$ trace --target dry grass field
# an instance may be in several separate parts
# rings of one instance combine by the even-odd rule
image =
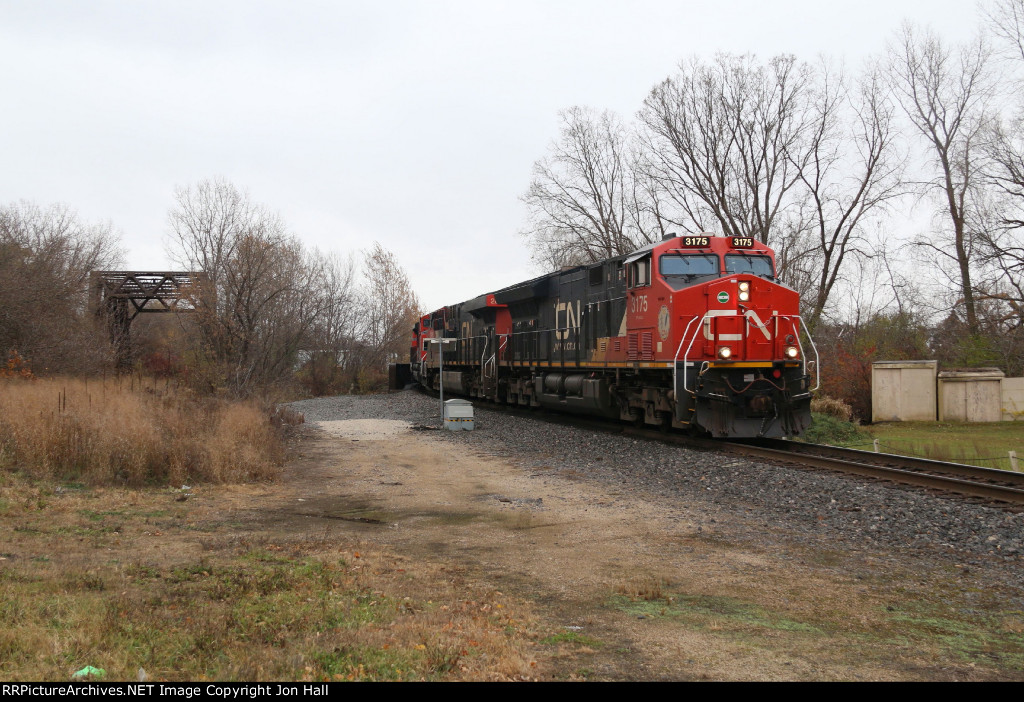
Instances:
[[[257,503],[278,486],[260,485],[193,487],[187,494],[179,490],[65,487],[0,473],[0,531],[6,535],[0,550],[0,679],[5,681],[68,680],[73,672],[89,665],[105,670],[105,680],[136,680],[141,667],[150,681],[508,680],[531,673],[525,611],[499,592],[479,587],[440,564],[412,561],[359,539],[339,539],[321,530],[255,529],[238,515],[237,507]]]
[[[751,541],[760,519],[726,520],[708,504],[666,503],[650,495],[629,495],[579,476],[521,466],[474,452],[454,454],[449,444],[418,432],[366,437],[358,420],[282,433],[258,405],[190,397],[155,385],[55,381],[0,383],[0,680],[66,680],[85,665],[103,669],[106,680],[153,680],[366,681],[537,680],[1019,680],[1024,666],[1019,590],[988,582],[980,565],[905,562],[870,549],[850,552],[795,545],[770,531]]]
[[[68,378],[31,380],[11,379],[0,381],[0,468],[12,467],[33,478],[101,485],[181,485],[193,482],[216,483],[272,479],[277,475],[284,457],[282,439],[268,421],[268,413],[255,402],[234,402],[213,398],[198,397],[160,382],[126,378],[92,381]]]
[[[236,517],[272,491],[288,490],[278,481],[286,452],[286,435],[279,427],[289,417],[273,416],[257,403],[197,397],[152,381],[24,380],[0,380],[0,664],[0,678],[6,681],[63,680],[87,664],[103,670],[107,680],[136,680],[141,667],[150,680],[370,680],[522,679],[532,672],[521,615],[500,592],[478,588],[434,563],[414,563],[358,539],[340,541],[321,531],[255,531]]]

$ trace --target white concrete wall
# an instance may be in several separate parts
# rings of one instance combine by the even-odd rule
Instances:
[[[936,377],[938,365],[936,361],[903,361],[897,362],[885,361],[872,363],[872,421],[934,421],[936,417]]]
[[[939,375],[936,361],[885,361],[872,363],[872,421],[960,421],[967,422],[1024,421],[1024,378],[1004,378],[999,370],[991,369],[980,369],[976,371],[945,371]]]
[[[1001,407],[1000,386],[1004,375],[999,371],[954,371],[938,373],[938,417],[939,421],[984,422],[996,422],[1001,420]]]
[[[1024,421],[1024,378],[1004,378],[1001,382],[1001,417],[1003,421]]]

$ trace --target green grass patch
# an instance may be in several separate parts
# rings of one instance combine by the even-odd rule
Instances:
[[[818,413],[812,413],[812,425],[800,436],[801,440],[811,443],[826,444],[837,446],[848,446],[859,443],[871,444],[871,435],[858,425],[829,415]]]
[[[550,645],[569,644],[594,648],[599,648],[604,646],[604,642],[589,636],[571,630],[567,630],[547,637],[539,641],[543,645]]]
[[[0,616],[0,679],[66,679],[68,669],[91,663],[106,669],[111,679],[132,679],[138,666],[166,680],[193,680],[205,677],[225,680],[266,679],[437,680],[453,670],[462,654],[461,647],[441,642],[374,646],[352,645],[366,632],[385,632],[400,617],[408,617],[427,607],[352,584],[354,572],[344,562],[286,558],[263,551],[252,551],[228,560],[202,560],[161,572],[146,563],[132,563],[119,570],[61,570],[54,578],[0,570],[5,596]]]
[[[91,521],[102,521],[109,516],[122,517],[126,516],[127,513],[121,510],[98,511],[86,509],[79,510],[80,515]]]
[[[1024,469],[1024,423],[1014,422],[970,423],[906,422],[887,422],[872,425],[866,428],[870,435],[865,445],[857,446],[871,451],[871,439],[878,439],[883,452],[957,462],[993,468],[1010,469],[1008,452],[1012,449],[1019,456],[1019,465]]]
[[[133,563],[126,566],[123,571],[126,577],[130,578],[149,579],[154,579],[160,577],[160,573],[157,568],[145,564]]]
[[[1024,612],[1004,612],[997,616],[978,611],[972,612],[965,618],[954,617],[944,608],[917,606],[894,611],[888,615],[894,641],[917,643],[925,642],[935,644],[963,659],[972,662],[998,662],[1003,666],[1024,670]]]
[[[725,631],[742,632],[755,628],[820,635],[824,633],[821,629],[810,624],[794,620],[755,604],[724,596],[666,594],[665,598],[657,600],[636,599],[616,594],[610,602],[611,606],[635,616],[676,619],[685,622],[688,627],[705,630],[713,629]]]
[[[101,525],[73,525],[56,527],[54,533],[59,534],[79,536],[93,536],[105,534],[110,534],[121,531],[123,526],[119,524],[105,524]]]
[[[406,681],[420,679],[419,671],[425,655],[420,651],[395,650],[362,646],[342,646],[333,651],[315,654],[314,660],[322,669],[325,676],[333,680],[368,681]]]

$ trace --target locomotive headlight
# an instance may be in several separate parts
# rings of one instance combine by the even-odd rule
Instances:
[[[718,349],[717,354],[719,358],[723,360],[727,360],[731,357],[732,353],[731,348],[727,346],[723,346]]]
[[[738,287],[739,291],[744,292],[748,292],[749,290],[749,282],[747,281],[743,281],[738,284]]]
[[[798,347],[794,346],[787,346],[784,352],[787,358],[791,359],[795,359],[799,356],[799,351]]]
[[[750,285],[748,281],[743,281],[738,284],[738,298],[740,302],[744,302],[749,301],[750,297]]]

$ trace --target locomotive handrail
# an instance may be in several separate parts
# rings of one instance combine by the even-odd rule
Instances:
[[[673,392],[676,392],[677,383],[678,357],[691,325],[699,318],[695,315],[688,324],[681,338],[680,344],[674,357],[673,366]],[[689,392],[686,379],[686,365],[689,352],[696,337],[696,331],[690,344],[687,348],[687,352],[684,356],[684,390]]]
[[[506,362],[511,363],[513,359],[505,359],[505,352],[508,345],[511,333],[504,334],[500,333],[496,333],[496,335],[500,340],[496,352],[497,359],[496,363]],[[514,356],[514,349],[513,354]]]
[[[814,353],[815,379],[815,386],[809,390],[812,392],[816,391],[820,386],[820,364],[818,352],[812,338],[802,317],[799,315],[776,315],[776,319],[781,318],[791,319],[795,318],[800,321],[801,328],[807,336]],[[800,349],[801,357],[806,359],[806,355],[800,337],[799,331],[796,336],[797,343]],[[777,325],[776,321],[776,337],[778,336]]]
[[[485,335],[485,339],[483,351],[481,355],[481,375],[480,379],[481,385],[481,392],[485,384],[486,377],[487,365],[485,360],[490,340],[489,335]]]
[[[814,352],[815,386],[809,390],[812,392],[817,391],[820,386],[820,362],[818,352],[810,333],[806,331],[807,327],[800,315],[774,315],[775,320],[775,338],[778,339],[778,318],[794,319],[800,320],[801,328],[806,334]],[[678,356],[692,324],[699,319],[701,324],[713,317],[709,312],[700,317],[694,316],[688,324],[683,334],[673,362],[673,391],[677,386]],[[685,370],[689,353],[698,335],[695,331],[683,357],[684,369],[684,391],[689,392]],[[806,354],[798,331],[796,337],[800,352],[801,358],[806,359]],[[736,313],[732,316],[743,316]],[[761,329],[765,326],[762,322]],[[718,316],[728,316],[726,315],[714,315]]]

